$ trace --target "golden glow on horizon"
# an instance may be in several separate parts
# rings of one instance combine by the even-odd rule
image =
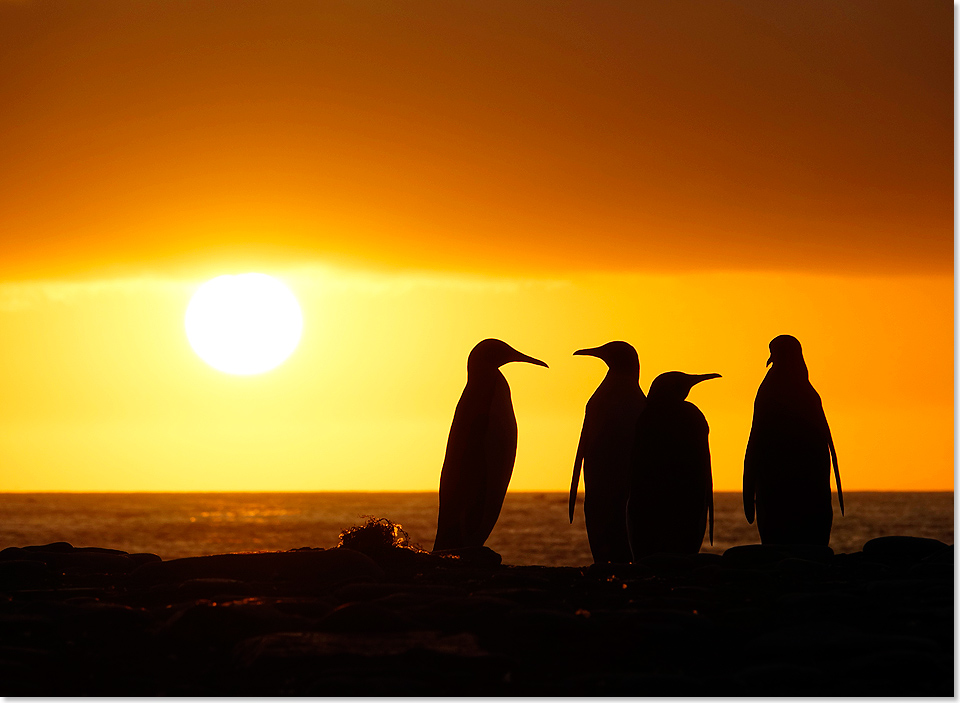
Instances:
[[[186,333],[191,346],[200,358],[217,370],[234,375],[250,375],[263,373],[280,365],[293,353],[300,341],[303,325],[302,314],[297,299],[287,286],[273,277],[258,273],[219,276],[201,285],[191,298],[185,314]]]
[[[303,304],[305,334],[296,353],[273,372],[238,380],[199,364],[183,333],[183,311],[200,280],[121,280],[82,284],[0,285],[0,327],[15,344],[0,345],[0,467],[0,490],[323,491],[327,490],[430,491],[437,488],[451,418],[466,379],[466,355],[480,338],[498,337],[550,364],[549,371],[518,363],[505,366],[519,425],[518,453],[510,490],[567,490],[586,402],[606,373],[602,361],[573,356],[573,350],[619,338],[633,343],[640,355],[643,389],[662,371],[717,372],[724,378],[696,387],[689,398],[708,417],[716,490],[738,490],[755,395],[767,369],[768,343],[777,334],[790,333],[801,339],[812,382],[821,394],[836,443],[844,490],[951,490],[953,486],[953,277],[835,277],[812,274],[586,275],[551,280],[377,273],[322,267],[268,271],[288,282]]]

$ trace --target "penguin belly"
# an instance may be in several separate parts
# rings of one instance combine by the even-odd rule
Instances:
[[[631,471],[637,420],[645,404],[645,399],[637,384],[622,385],[619,379],[607,377],[588,402],[582,434],[583,447],[584,516],[591,552],[595,562],[628,563],[631,559],[626,522],[626,506],[630,491]]]
[[[832,526],[833,514],[830,481],[830,459],[826,442],[819,434],[799,435],[792,433],[771,443],[760,453],[756,491],[756,521],[762,544],[809,544],[828,545]]]
[[[491,401],[489,418],[484,435],[482,447],[484,471],[478,495],[479,507],[476,521],[470,525],[471,546],[482,546],[491,533],[499,517],[514,467],[517,448],[518,430],[509,387],[505,379],[501,376],[502,382],[495,385]]]
[[[635,484],[630,494],[627,507],[627,521],[630,547],[634,560],[653,553],[673,553],[694,554],[700,551],[706,530],[708,509],[704,497],[707,487],[704,481],[665,481],[647,480]],[[660,465],[659,471],[683,471],[684,466]]]
[[[710,468],[706,421],[694,407],[697,417],[687,412],[659,418],[641,417],[637,432],[637,455],[627,508],[629,542],[634,560],[656,552],[699,553],[707,526],[708,505],[707,496],[710,489]]]
[[[628,563],[631,559],[626,522],[626,507],[630,489],[629,460],[618,453],[611,457],[609,453],[597,452],[584,458],[584,516],[591,552],[595,562]]]
[[[438,524],[434,550],[479,546],[476,542],[477,525],[481,522],[487,481],[487,465],[485,443],[490,417],[492,390],[487,383],[468,382],[457,405],[449,434],[440,478]]]

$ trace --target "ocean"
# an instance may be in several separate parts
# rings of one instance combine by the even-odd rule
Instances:
[[[403,526],[411,543],[430,550],[436,532],[437,492],[407,493],[243,493],[0,493],[0,548],[66,541],[77,547],[93,546],[154,553],[165,559],[218,553],[336,546],[341,531],[366,521],[366,516],[386,518]],[[512,492],[507,495],[499,521],[486,544],[501,554],[506,565],[580,566],[592,563],[583,520],[582,496],[572,525],[567,518],[567,494],[558,492]],[[831,546],[836,553],[859,551],[866,540],[885,535],[907,535],[936,538],[952,545],[954,530],[954,501],[953,492],[845,492],[846,515],[841,517],[834,498],[835,510]],[[720,553],[732,546],[760,542],[755,526],[745,521],[739,492],[716,492],[714,545],[705,538],[702,551]]]

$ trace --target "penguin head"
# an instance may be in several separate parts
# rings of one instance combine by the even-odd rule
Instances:
[[[612,371],[634,371],[639,372],[639,361],[637,352],[633,346],[623,341],[612,341],[598,347],[576,350],[573,355],[584,355],[596,357],[604,361]]]
[[[525,362],[547,367],[546,363],[522,353],[516,350],[501,340],[495,339],[485,339],[477,344],[470,352],[467,363],[468,369],[497,368],[509,362]]]
[[[769,344],[770,356],[767,362],[768,366],[772,364],[781,370],[801,369],[806,372],[806,368],[800,343],[796,338],[790,335],[778,335]]]
[[[718,373],[699,374],[695,375],[676,371],[661,373],[652,382],[647,395],[648,404],[666,403],[677,404],[685,400],[693,386],[702,381],[722,377]]]

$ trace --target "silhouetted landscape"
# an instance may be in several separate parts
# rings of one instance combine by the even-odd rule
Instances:
[[[163,560],[157,555],[53,544],[0,551],[5,696],[414,695],[952,696],[953,689],[953,548],[933,539],[886,537],[868,541],[858,553],[834,554],[828,547],[745,545],[718,554],[651,555],[631,564],[596,564],[586,567],[509,566],[485,546],[441,556],[410,549],[389,521],[369,521],[339,547]]]

